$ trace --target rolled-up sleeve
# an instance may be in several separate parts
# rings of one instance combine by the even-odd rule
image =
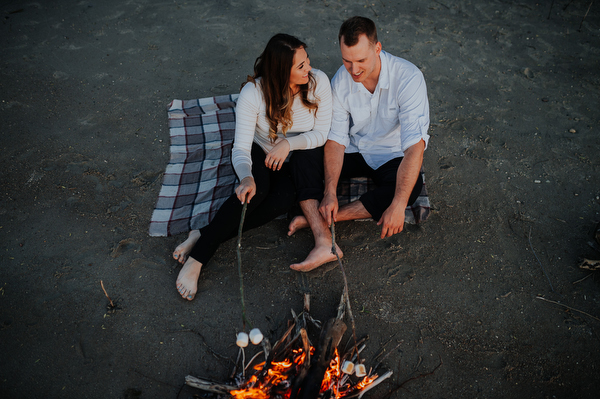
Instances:
[[[429,127],[429,107],[426,84],[422,73],[417,69],[409,79],[404,80],[404,84],[398,88],[397,97],[398,104],[400,105],[399,114],[399,120],[401,127],[401,149],[403,152],[423,139],[427,147],[429,136],[427,132]]]
[[[334,86],[332,93],[333,99],[333,109],[331,127],[328,135],[328,139],[336,142],[347,148],[350,142],[349,134],[350,122],[350,112],[343,106],[343,102],[340,100],[339,95]]]

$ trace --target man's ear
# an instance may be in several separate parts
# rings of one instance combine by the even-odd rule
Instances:
[[[379,55],[382,49],[382,45],[381,42],[378,41],[375,46],[377,56],[378,55]]]

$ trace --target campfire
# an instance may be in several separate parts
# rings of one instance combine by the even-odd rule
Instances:
[[[368,369],[359,355],[365,347],[364,339],[359,342],[354,341],[346,351],[340,352],[339,344],[347,329],[343,319],[346,308],[343,294],[339,305],[337,317],[331,319],[323,326],[311,317],[309,311],[309,295],[305,294],[303,312],[297,315],[292,311],[293,320],[288,321],[289,326],[284,334],[272,347],[266,338],[261,340],[262,349],[246,363],[244,345],[240,346],[238,358],[232,376],[232,384],[218,384],[191,376],[186,376],[186,384],[207,391],[239,399],[263,399],[272,398],[293,399],[322,398],[346,398],[361,397],[368,391],[392,375],[391,371],[384,372],[381,376],[377,374],[375,368]],[[320,337],[315,347],[308,338],[308,329],[320,330]]]
[[[236,343],[240,349],[232,376],[233,383],[227,384],[218,384],[190,376],[186,376],[186,384],[206,391],[228,396],[237,399],[283,399],[346,398],[361,397],[368,391],[392,375],[390,370],[380,376],[374,372],[378,366],[368,370],[360,354],[364,347],[363,341],[357,342],[345,271],[335,247],[335,229],[332,223],[332,253],[335,254],[344,280],[344,288],[338,308],[337,317],[330,319],[323,327],[320,321],[313,319],[310,314],[310,295],[304,294],[304,309],[299,316],[292,310],[293,320],[288,321],[289,327],[273,347],[258,329],[252,329],[249,335],[244,332],[238,334]],[[243,278],[241,256],[241,238],[247,203],[243,207],[238,231],[237,254],[243,322],[245,331],[246,323]],[[350,349],[340,354],[338,346],[348,328],[343,320],[346,313],[351,322],[353,343]],[[245,349],[249,340],[255,345],[262,344],[262,350],[257,353],[246,363],[245,358]],[[321,331],[317,346],[313,346],[309,339],[309,325]]]

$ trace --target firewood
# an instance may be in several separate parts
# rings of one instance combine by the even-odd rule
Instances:
[[[302,399],[313,399],[318,397],[320,389],[325,373],[347,328],[346,324],[341,319],[335,318],[329,320],[322,331],[317,350],[307,374],[297,392],[292,392],[291,399],[295,398]]]
[[[209,392],[220,394],[227,394],[231,391],[238,388],[232,386],[223,384],[219,384],[204,380],[188,375],[185,379],[187,385]]]

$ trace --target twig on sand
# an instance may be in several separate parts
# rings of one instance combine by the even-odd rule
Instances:
[[[385,359],[393,353],[402,343],[403,342],[400,342],[391,350],[380,359],[377,364],[374,368],[375,370],[379,368]],[[382,354],[384,353],[385,349],[386,348],[384,348],[381,353]]]
[[[440,2],[441,1],[434,0],[434,2],[446,8],[446,9],[450,9],[448,6]]]
[[[426,377],[427,376],[432,375],[442,366],[443,362],[440,356],[440,362],[432,371],[415,376],[408,379],[401,383],[395,388],[382,397],[382,399],[387,399],[389,398],[395,393],[404,387],[404,385],[411,381]],[[421,358],[420,361],[422,360]],[[418,369],[418,364],[417,367]]]
[[[110,305],[111,308],[114,308],[115,306],[114,302],[112,300],[107,293],[103,284],[103,282],[101,279],[100,284],[101,282],[101,287],[103,290],[106,297],[108,298]]]
[[[531,226],[530,229],[528,239],[530,246],[531,249],[543,272],[547,279],[551,289],[554,292],[556,292],[553,287],[549,277],[544,267],[538,257],[532,245],[531,240]]]
[[[594,316],[590,314],[580,310],[571,307],[560,303],[555,301],[550,300],[540,296],[535,297],[541,300],[555,304],[576,312],[583,314],[594,319],[600,322],[600,318]]]
[[[581,21],[579,26],[578,31],[581,31],[582,25],[590,10],[592,5],[593,5],[594,1],[591,1],[585,14]]]
[[[574,285],[578,283],[583,281],[594,274],[595,273],[589,273],[589,274],[581,279],[578,280],[572,283]]]
[[[220,354],[214,350],[212,348],[207,342],[204,336],[199,332],[193,329],[189,329],[170,330],[166,330],[167,333],[178,333],[189,332],[193,333],[197,335],[201,338],[202,342],[206,347],[211,354],[219,361],[224,360],[233,363],[233,360],[229,357]]]

